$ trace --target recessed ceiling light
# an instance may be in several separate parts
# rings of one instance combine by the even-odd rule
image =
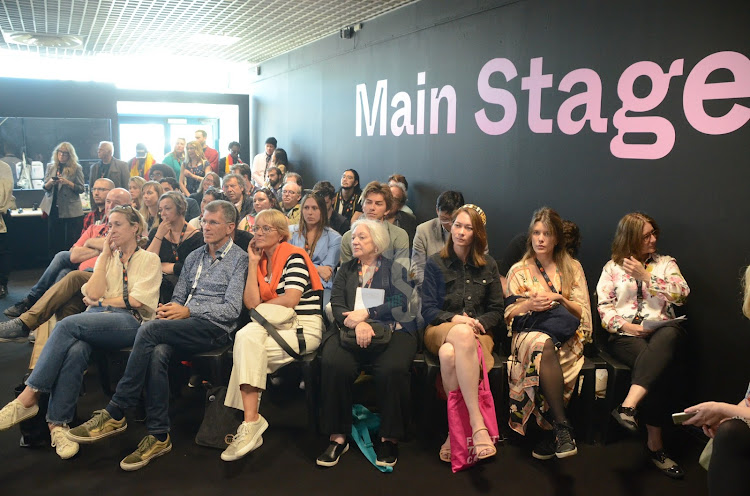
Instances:
[[[3,32],[3,37],[6,43],[10,43],[45,48],[80,49],[84,48],[84,41],[83,37],[74,35],[25,32]]]

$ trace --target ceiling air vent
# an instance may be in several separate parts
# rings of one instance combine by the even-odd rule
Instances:
[[[82,49],[84,46],[84,41],[81,36],[61,34],[38,33],[32,32],[3,32],[3,37],[6,43],[10,43],[36,47],[45,48],[76,49]]]

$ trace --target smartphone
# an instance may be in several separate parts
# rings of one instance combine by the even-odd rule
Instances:
[[[58,181],[60,178],[56,176],[52,176],[51,179],[54,181]]]
[[[672,414],[672,419],[674,424],[679,425],[686,421],[687,420],[693,417],[697,412],[680,412]]]

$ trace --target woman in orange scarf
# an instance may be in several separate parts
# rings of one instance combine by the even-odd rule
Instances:
[[[323,326],[321,310],[322,286],[319,276],[309,256],[304,250],[287,243],[290,236],[287,218],[278,210],[270,209],[261,212],[256,216],[253,228],[254,236],[248,247],[249,265],[243,301],[247,308],[254,309],[261,304],[278,305],[280,312],[286,309],[294,309],[287,324],[277,326],[278,333],[296,353],[313,352],[320,345]],[[265,387],[268,374],[293,361],[292,357],[271,337],[263,326],[255,322],[251,322],[237,332],[234,342],[233,359],[234,363],[224,405],[244,411],[244,422],[239,426],[232,443],[221,455],[223,461],[233,461],[239,459],[262,444],[262,434],[269,424],[258,412],[261,393]],[[273,320],[270,309],[258,309],[269,320]],[[305,349],[300,349],[303,341]]]

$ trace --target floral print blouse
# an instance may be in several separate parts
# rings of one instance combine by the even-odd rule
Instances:
[[[681,305],[685,302],[690,290],[674,258],[666,255],[652,254],[646,262],[645,268],[651,274],[650,279],[641,285],[642,305],[640,313],[644,320],[667,320],[675,317],[672,305]],[[598,308],[603,327],[612,333],[617,333],[624,324],[632,322],[638,312],[638,286],[636,280],[627,274],[621,265],[615,264],[611,259],[604,267],[597,286]]]

